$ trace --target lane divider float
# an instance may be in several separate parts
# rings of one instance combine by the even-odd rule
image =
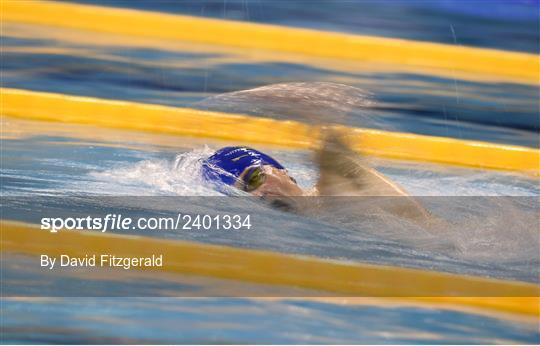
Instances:
[[[40,229],[38,225],[2,220],[0,224],[0,243],[3,256],[7,253],[14,253],[36,256],[43,254],[58,256],[63,254],[74,257],[96,254],[110,254],[121,257],[147,257],[157,253],[163,255],[163,267],[137,267],[137,270],[155,270],[172,273],[202,276],[260,284],[293,287],[326,292],[349,297],[374,297],[389,298],[440,305],[455,305],[508,313],[540,316],[540,285],[526,283],[388,266],[337,261],[258,250],[245,249],[175,240],[129,235],[83,231],[62,231],[54,234]]]
[[[279,120],[236,114],[213,112],[194,109],[93,98],[6,88],[0,88],[0,114],[4,116],[35,120],[91,125],[119,129],[228,140],[258,144],[266,144],[299,149],[315,148],[318,143],[319,129],[300,122]],[[519,172],[540,178],[540,150],[526,147],[412,134],[359,128],[348,128],[349,140],[354,149],[365,154],[387,158],[447,164],[487,169],[495,169]]]
[[[459,72],[487,76],[491,79],[498,77],[500,81],[516,82],[536,85],[540,84],[540,57],[535,54],[469,47],[399,39],[327,32],[305,29],[169,14],[136,10],[47,1],[22,1],[0,0],[2,22],[26,23],[156,39],[174,40],[261,50],[301,54],[306,56],[341,59],[363,62],[374,62]]]

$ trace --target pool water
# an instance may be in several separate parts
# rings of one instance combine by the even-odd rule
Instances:
[[[340,83],[367,91],[375,101],[368,114],[348,112],[337,121],[350,126],[367,126],[395,131],[540,147],[538,86],[436,77],[392,66],[371,64],[352,66],[330,59],[310,59],[177,42],[142,39],[2,22],[2,87],[16,88],[151,103],[231,111],[289,119],[311,113],[293,104],[279,115],[256,111],[244,104],[222,102],[223,94],[278,83],[304,82],[316,88],[319,82]],[[417,305],[383,304],[376,300],[355,304],[339,304],[311,299],[132,297],[77,297],[76,291],[64,297],[33,297],[35,273],[22,265],[29,258],[5,258],[3,280],[31,279],[19,288],[31,298],[8,296],[2,299],[2,343],[366,343],[540,343],[539,319]],[[349,213],[313,217],[283,212],[262,206],[252,207],[259,217],[257,229],[247,237],[243,234],[169,232],[144,234],[174,240],[185,240],[341,260],[406,267],[536,283],[540,283],[540,234],[534,225],[538,223],[540,181],[522,174],[371,158],[371,164],[421,200],[433,212],[452,223],[434,234],[385,215],[366,220],[352,219]],[[184,203],[194,203],[204,210],[225,197],[204,183],[200,175],[200,160],[228,142],[31,121],[2,117],[1,159],[2,218],[36,223],[40,208],[54,200],[56,207],[67,213],[93,204],[104,196],[121,196],[114,208],[125,211],[152,198],[183,197]],[[517,2],[487,15],[480,6],[464,5],[460,9],[445,1],[396,3],[342,2],[307,9],[302,2],[185,2],[183,6],[168,1],[128,3],[138,8],[377,35],[532,52],[538,52],[539,39],[529,2]],[[287,167],[302,187],[308,188],[317,181],[317,171],[310,151],[260,146]],[[85,278],[86,282],[106,290],[113,284],[100,278]],[[171,213],[173,208],[153,206],[138,212]],[[512,40],[497,34],[502,26],[511,29]],[[99,1],[106,6],[127,6],[127,2]],[[371,20],[365,15],[353,17],[369,8],[374,11]],[[67,278],[57,277],[50,284],[61,286]],[[403,15],[407,15],[407,26],[400,24]]]
[[[537,328],[534,324],[503,320],[493,317],[451,311],[405,307],[384,307],[373,305],[340,305],[306,301],[265,301],[249,299],[104,298],[80,298],[58,299],[47,299],[9,300],[4,302],[4,312],[11,317],[4,322],[4,340],[11,343],[37,342],[42,343],[145,343],[149,344],[182,342],[192,344],[209,344],[218,343],[229,344],[252,343],[257,340],[273,344],[302,344],[347,343],[384,344],[388,343],[449,344],[537,343],[539,336]]]
[[[6,298],[3,309],[6,342],[41,340],[49,342],[210,342],[253,342],[260,339],[268,343],[335,342],[421,342],[491,342],[496,339],[535,343],[539,336],[534,320],[516,321],[450,310],[416,307],[383,307],[378,304],[355,306],[336,306],[330,303],[312,303],[300,300],[276,302],[227,298],[194,301],[177,298],[103,298],[78,298],[81,279],[70,285],[66,278],[47,276],[49,283],[41,289],[62,283],[61,298]],[[508,213],[499,209],[512,207],[526,226],[537,221],[538,184],[535,180],[513,174],[383,160],[377,160],[377,167],[410,191],[420,196],[440,210],[460,207],[467,202],[472,209],[466,213],[455,209],[459,218],[469,217],[463,223],[434,237],[392,224],[392,220],[386,219],[347,223],[333,219],[314,219],[261,207],[248,210],[257,215],[257,227],[251,233],[149,232],[140,235],[178,239],[368,263],[392,265],[540,283],[537,231],[517,226],[511,235],[503,219]],[[73,134],[84,132],[89,127],[25,121],[5,118],[3,148],[2,186],[4,198],[8,202],[2,211],[12,219],[37,223],[46,205],[54,205],[69,214],[78,208],[89,210],[99,196],[132,196],[128,199],[120,197],[114,208],[124,214],[138,204],[148,205],[137,212],[144,216],[154,212],[165,213],[181,210],[181,206],[164,207],[158,200],[164,196],[186,196],[183,205],[199,204],[199,212],[211,210],[219,201],[219,193],[203,184],[199,174],[200,160],[224,143],[185,138],[173,141],[157,136],[110,130],[105,130],[106,138],[119,138],[113,141],[97,138],[86,132],[83,138],[72,138]],[[315,182],[317,174],[308,152],[267,148],[266,150],[285,164],[303,187],[308,187]],[[10,280],[20,280],[26,273],[20,262],[5,262],[3,278],[7,288]],[[87,285],[101,289],[97,296],[112,294],[114,286],[105,279],[93,278]],[[24,311],[30,311],[41,328],[39,332],[29,332],[17,327],[28,316]],[[277,325],[283,318],[294,321],[278,331],[260,333],[261,325]],[[141,324],[141,313],[152,317],[152,333],[128,326]],[[37,314],[49,312],[57,316],[46,325],[39,324]],[[27,286],[18,284],[20,294],[35,295],[31,282]],[[463,316],[475,322],[466,333],[458,332],[463,326]],[[148,282],[147,278],[135,276],[131,291],[136,294],[137,282]],[[173,324],[187,324],[185,331],[179,332]],[[76,320],[69,317],[71,309],[77,309]],[[245,322],[256,320],[254,327],[245,328]],[[300,313],[311,322],[298,320]],[[55,330],[56,323],[62,323],[63,329]],[[26,275],[36,278],[35,273],[27,270]],[[100,322],[104,313],[111,318]],[[76,197],[76,204],[65,196]],[[321,331],[319,324],[330,325]],[[447,217],[456,217],[446,210]],[[184,295],[178,289],[174,295]],[[237,210],[245,213],[240,204]],[[506,328],[495,328],[502,323]],[[409,323],[413,317],[418,323]]]

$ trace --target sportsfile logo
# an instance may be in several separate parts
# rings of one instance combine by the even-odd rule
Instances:
[[[52,233],[56,233],[60,230],[64,229],[69,230],[100,230],[101,232],[105,232],[109,230],[126,230],[131,229],[132,219],[128,217],[123,218],[121,215],[111,214],[107,214],[104,218],[88,216],[84,217],[52,218],[41,218],[41,230],[48,230]]]
[[[140,230],[231,230],[250,230],[252,226],[251,223],[251,215],[225,214],[210,215],[208,214],[197,214],[195,215],[178,213],[175,217],[141,217],[134,219],[130,217],[125,217],[120,214],[108,214],[103,217],[94,217],[90,216],[82,217],[69,217],[65,218],[53,217],[45,217],[41,219],[41,229],[56,233],[60,230],[95,230],[103,232],[111,231]]]

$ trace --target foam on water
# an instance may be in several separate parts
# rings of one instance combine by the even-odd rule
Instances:
[[[207,147],[178,154],[174,160],[162,158],[147,159],[135,163],[121,164],[117,167],[88,173],[91,183],[101,186],[97,189],[92,186],[87,186],[86,193],[104,192],[111,195],[133,195],[144,196],[167,195],[192,196],[212,196],[221,194],[204,182],[200,172],[202,159],[209,156],[213,151]]]

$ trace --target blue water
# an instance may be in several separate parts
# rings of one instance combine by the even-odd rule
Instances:
[[[183,1],[165,0],[156,1],[146,0],[127,1],[117,0],[67,0],[71,2],[85,3],[189,15],[279,25],[388,37],[394,37],[432,42],[540,53],[538,0],[410,0],[406,1],[392,0],[344,0],[332,1],[314,0],[307,7],[305,1],[265,0],[226,0]]]
[[[405,307],[382,307],[366,305],[346,306],[306,301],[287,301],[277,302],[242,299],[184,299],[160,298],[146,299],[128,298],[101,299],[78,298],[67,300],[48,299],[38,300],[8,300],[3,302],[3,311],[11,317],[4,321],[3,332],[6,341],[13,343],[71,343],[78,344],[93,343],[112,344],[121,343],[170,344],[180,342],[190,344],[235,344],[250,343],[285,344],[349,344],[451,344],[538,343],[540,336],[536,325],[502,321],[496,318],[445,310],[439,310]]]
[[[292,60],[286,57],[178,42],[133,40],[125,37],[2,22],[2,87],[8,87],[170,105],[226,110],[223,103],[204,101],[209,97],[276,83],[297,82],[331,82],[354,86],[370,92],[376,102],[366,117],[352,112],[338,121],[353,126],[369,126],[389,130],[540,147],[539,86],[511,83],[484,82],[434,76],[371,65],[342,68],[339,61]],[[374,303],[343,305],[309,301],[264,301],[259,299],[99,298],[3,298],[2,303],[2,343],[304,343],[539,343],[538,319],[510,319],[503,316],[423,307],[385,306]],[[163,233],[158,236],[338,259],[408,267],[540,283],[539,233],[532,227],[516,227],[516,219],[526,226],[537,222],[534,200],[540,193],[538,180],[517,174],[378,159],[373,165],[418,196],[517,196],[533,199],[530,206],[520,205],[520,198],[491,210],[498,200],[465,200],[468,204],[441,214],[447,217],[467,217],[436,237],[403,232],[401,227],[381,233],[381,223],[366,221],[355,227],[257,208],[263,218],[256,236]],[[1,191],[4,197],[32,196],[12,208],[20,211],[2,217],[27,221],[51,196],[74,196],[89,204],[94,195],[154,196],[201,196],[215,193],[197,180],[197,161],[227,143],[3,118],[2,123]],[[304,1],[227,1],[86,1],[96,4],[293,26],[527,52],[539,53],[538,2],[532,1],[472,1],[314,1],[308,7]],[[318,177],[309,152],[263,147],[287,166],[303,187],[310,187]],[[7,268],[18,275],[4,278],[37,277],[12,262]],[[93,283],[104,289],[111,287],[96,278]],[[297,109],[286,117],[300,116],[305,109]],[[59,204],[68,213],[73,205]],[[36,285],[26,285],[22,291],[35,289]]]

